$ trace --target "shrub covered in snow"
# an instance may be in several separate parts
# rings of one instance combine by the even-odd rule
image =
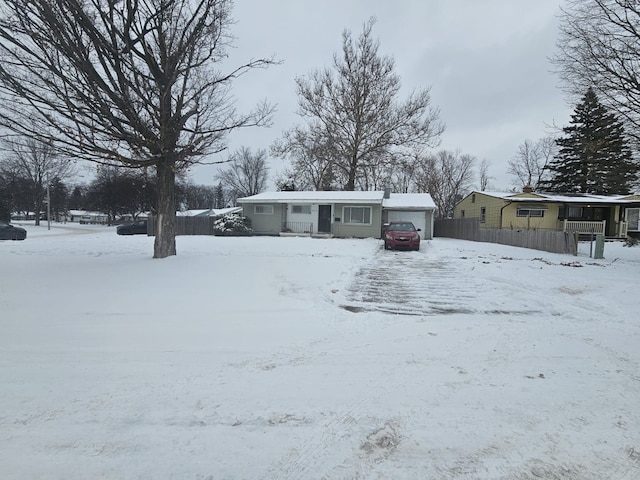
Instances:
[[[215,220],[214,225],[214,235],[244,235],[252,232],[250,219],[241,215],[233,214],[226,214]]]

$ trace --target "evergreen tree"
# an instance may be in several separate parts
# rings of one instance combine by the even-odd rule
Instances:
[[[640,167],[634,159],[621,122],[601,104],[595,92],[589,87],[581,102],[576,107],[569,126],[563,128],[564,136],[556,140],[559,151],[549,166],[551,177],[542,187],[550,192],[607,194],[628,194],[637,177]]]

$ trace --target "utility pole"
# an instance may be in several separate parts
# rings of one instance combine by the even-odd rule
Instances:
[[[47,195],[47,216],[48,230],[50,230],[50,222],[51,213],[50,202],[50,186],[48,180],[47,183],[46,191]]]

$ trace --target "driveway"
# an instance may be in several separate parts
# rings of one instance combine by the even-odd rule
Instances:
[[[431,255],[431,243],[423,241],[420,251],[386,251],[381,247],[375,254],[373,261],[360,269],[348,289],[347,300],[341,307],[352,312],[376,311],[395,314],[424,316],[463,313],[526,314],[535,313],[529,309],[515,310],[502,305],[498,293],[506,281],[498,275],[480,275],[475,271],[477,262],[499,267],[500,262],[509,262],[514,259],[504,257],[470,260],[462,253],[454,259],[450,257],[444,258]]]

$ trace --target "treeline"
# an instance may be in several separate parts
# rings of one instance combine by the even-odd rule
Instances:
[[[110,167],[100,167],[93,180],[87,183],[78,183],[79,176],[75,168],[65,171],[51,167],[44,175],[31,175],[34,169],[19,170],[11,160],[0,160],[0,219],[8,219],[15,214],[23,215],[39,212],[35,217],[36,224],[46,218],[47,206],[47,187],[50,200],[51,220],[59,220],[71,210],[98,211],[107,214],[110,223],[125,215],[135,218],[142,212],[154,212],[157,195],[156,176],[150,172],[133,169]],[[220,208],[224,208],[232,204],[232,194],[220,184],[213,186],[196,184],[186,179],[176,181],[176,210]]]

